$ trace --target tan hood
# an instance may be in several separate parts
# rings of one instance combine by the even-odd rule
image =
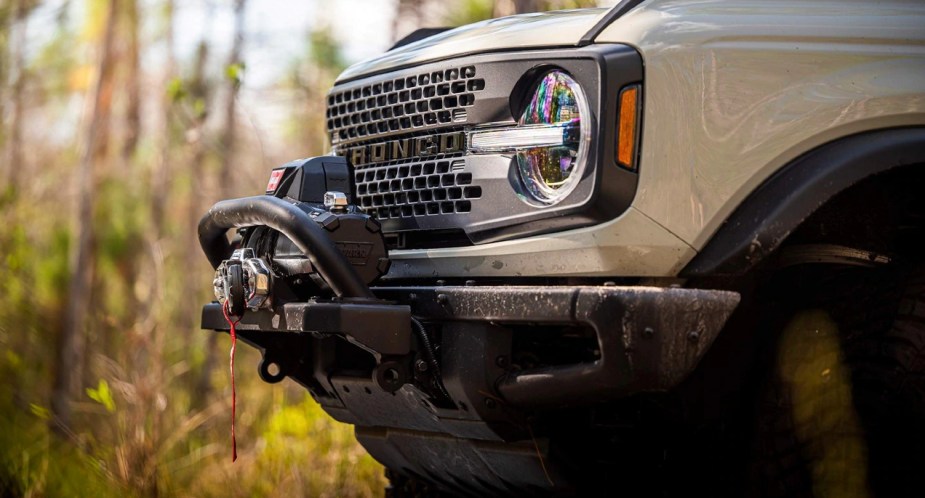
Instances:
[[[339,76],[338,81],[344,81],[409,65],[468,54],[498,50],[577,45],[585,34],[603,18],[609,8],[595,8],[524,14],[488,20],[456,28],[398,48],[373,58],[352,65]]]

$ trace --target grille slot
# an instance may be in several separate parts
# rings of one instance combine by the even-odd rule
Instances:
[[[372,140],[381,135],[414,132],[424,129],[463,123],[467,120],[466,108],[475,105],[477,93],[485,89],[485,79],[475,78],[477,69],[473,66],[463,66],[386,80],[347,90],[331,92],[328,96],[328,104],[326,112],[327,128],[332,144]]]
[[[482,197],[482,188],[472,184],[472,174],[465,171],[466,159],[459,154],[413,163],[388,163],[364,167],[355,171],[355,180],[359,205],[367,212],[381,219],[417,217],[471,212],[472,201]]]

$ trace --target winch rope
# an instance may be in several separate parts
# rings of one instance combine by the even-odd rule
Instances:
[[[230,350],[230,370],[232,394],[231,425],[232,451],[232,462],[236,461],[237,456],[236,447],[235,422],[236,406],[236,392],[235,385],[234,366],[236,343],[236,326],[241,320],[240,316],[232,320],[230,312],[230,299],[226,299],[222,307],[223,314],[230,328],[231,345]]]

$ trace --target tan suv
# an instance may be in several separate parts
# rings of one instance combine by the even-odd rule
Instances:
[[[743,496],[919,496],[925,487],[925,201],[925,3],[912,1],[624,0],[614,7],[512,16],[407,39],[383,55],[347,68],[326,98],[332,156],[294,161],[273,170],[266,195],[217,203],[199,226],[203,247],[216,269],[216,301],[203,309],[203,328],[229,330],[223,312],[241,317],[237,335],[265,352],[260,375],[271,383],[289,377],[303,385],[333,418],[356,426],[357,439],[390,470],[390,496],[591,494]],[[230,227],[242,228],[237,246],[224,238]]]

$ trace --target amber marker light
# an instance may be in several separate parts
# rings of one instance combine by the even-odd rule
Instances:
[[[619,165],[631,170],[635,170],[636,145],[638,100],[639,86],[632,86],[624,89],[620,94],[619,99],[618,137],[617,138],[617,161]]]

